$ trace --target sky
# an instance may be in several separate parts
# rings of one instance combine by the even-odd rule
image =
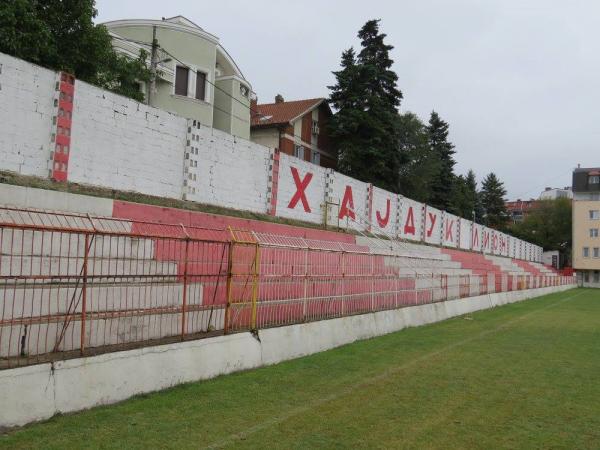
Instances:
[[[387,34],[386,42],[394,47],[391,53],[403,98],[401,112],[412,111],[426,121],[433,109],[450,124],[450,139],[456,147],[456,172],[461,174],[473,168],[479,180],[492,171],[505,183],[509,199],[537,197],[544,188],[570,186],[573,167],[600,166],[600,25],[600,1],[511,0],[408,0],[386,1],[328,0],[265,1],[222,0],[211,2],[188,0],[97,0],[98,22],[129,18],[159,18],[183,15],[217,37],[237,63],[257,94],[259,103],[270,103],[279,92],[287,100],[329,96],[327,86],[334,83],[333,71],[338,69],[342,51],[352,46],[359,48],[357,31],[369,19],[381,19],[380,30]]]

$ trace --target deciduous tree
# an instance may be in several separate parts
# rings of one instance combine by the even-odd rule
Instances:
[[[93,20],[97,14],[94,0],[5,0],[0,3],[0,51],[54,70],[62,70],[73,74],[79,79],[139,100],[143,100],[143,95],[136,84],[140,81],[148,81],[150,74],[145,62],[147,56],[142,53],[138,59],[130,59],[116,54],[111,45],[111,38],[105,26],[93,24]]]

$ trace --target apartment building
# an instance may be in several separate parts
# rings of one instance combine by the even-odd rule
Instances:
[[[573,173],[573,256],[573,268],[577,273],[579,286],[600,288],[600,168],[576,168]]]

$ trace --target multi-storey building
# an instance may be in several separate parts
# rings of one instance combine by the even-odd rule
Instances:
[[[555,200],[561,198],[573,199],[573,195],[571,187],[557,188],[546,187],[544,191],[540,194],[539,199],[542,200]]]
[[[515,201],[509,201],[505,202],[506,209],[512,222],[521,222],[527,217],[530,212],[538,206],[539,202],[533,199],[527,200],[523,200],[519,199]]]
[[[151,45],[154,36],[158,43],[158,67],[156,85],[156,92],[152,95],[151,105],[177,114],[184,117],[197,120],[204,125],[215,128],[245,139],[250,139],[250,98],[252,94],[251,86],[233,59],[223,47],[217,38],[183,16],[178,16],[161,20],[133,19],[120,20],[104,23],[113,38],[113,46],[117,52],[133,58],[138,58],[142,49],[149,55],[151,51]],[[140,89],[148,94],[149,87],[141,84]]]
[[[324,167],[336,168],[337,158],[331,146],[328,131],[328,123],[332,114],[325,98],[319,98],[291,101],[285,101],[282,96],[277,95],[274,103],[260,104],[253,102],[252,111],[251,141],[273,148],[277,148],[282,152]]]
[[[600,287],[600,168],[576,168],[573,173],[573,248],[572,253],[573,267],[577,274],[579,284],[586,287]]]

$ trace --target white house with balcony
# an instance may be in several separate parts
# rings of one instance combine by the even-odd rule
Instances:
[[[233,59],[220,43],[219,39],[183,16],[177,16],[161,20],[143,19],[123,19],[104,23],[113,38],[113,46],[117,52],[135,58],[139,57],[140,50],[144,49],[150,55],[154,31],[158,42],[158,72],[155,93],[152,97],[151,105],[166,110],[245,139],[250,139],[250,99],[253,89]],[[147,92],[148,86],[141,85],[140,88]]]

